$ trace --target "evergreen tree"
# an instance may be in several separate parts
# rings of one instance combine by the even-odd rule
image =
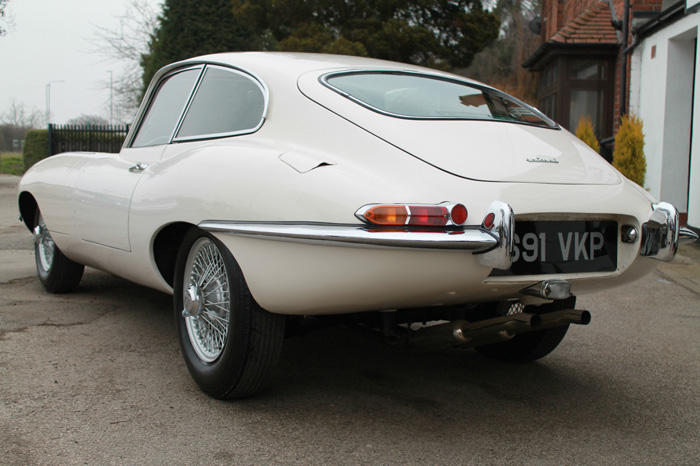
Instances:
[[[162,67],[173,62],[206,54],[250,49],[245,29],[238,23],[233,13],[230,0],[207,0],[203,1],[181,0],[165,0],[160,18],[160,25],[151,39],[149,46],[149,53],[143,55],[141,64],[144,71],[143,80],[145,89],[156,72]]]
[[[622,116],[620,126],[615,137],[615,145],[613,153],[613,166],[629,179],[642,187],[644,183],[646,170],[646,161],[644,151],[644,144],[643,123],[636,115],[631,114]]]
[[[499,28],[498,16],[482,8],[482,0],[211,0],[197,2],[190,0],[165,0],[159,26],[151,39],[148,53],[142,55],[143,79],[145,89],[157,70],[170,63],[194,56],[220,52],[246,50],[275,50],[332,53],[373,57],[446,69],[468,66],[477,52],[496,39]]]
[[[578,138],[585,143],[592,149],[596,152],[600,154],[600,146],[597,138],[595,132],[590,116],[586,115],[579,120],[575,133]]]
[[[480,0],[282,0],[233,0],[235,15],[250,29],[255,49],[337,53],[367,56],[441,68],[467,67],[477,52],[496,39],[499,27],[498,16],[484,9]]]

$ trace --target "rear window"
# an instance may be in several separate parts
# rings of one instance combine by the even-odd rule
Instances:
[[[322,79],[330,88],[354,101],[375,111],[398,117],[420,119],[450,119],[507,121],[550,128],[557,128],[556,124],[538,111],[512,97],[495,90],[450,79],[420,74],[401,72],[352,72],[327,75]]]

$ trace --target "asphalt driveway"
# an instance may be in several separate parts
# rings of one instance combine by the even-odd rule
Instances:
[[[188,374],[179,351],[170,297],[95,270],[88,270],[76,294],[52,295],[43,292],[34,274],[31,234],[16,220],[15,191],[18,178],[0,174],[0,464],[7,466],[46,465],[403,465],[699,465],[700,456],[700,248],[685,246],[675,264],[666,265],[637,283],[606,293],[580,297],[577,307],[590,310],[594,318],[588,327],[573,327],[560,347],[551,356],[531,365],[514,365],[490,362],[470,350],[433,352],[391,347],[348,330],[330,329],[287,341],[277,376],[266,394],[250,400],[222,403],[201,393]]]

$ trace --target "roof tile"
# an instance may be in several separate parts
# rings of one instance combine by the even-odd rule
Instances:
[[[597,2],[576,18],[571,21],[557,32],[548,42],[563,43],[606,43],[617,44],[618,42],[616,31],[612,26],[611,21],[612,16],[607,2]]]

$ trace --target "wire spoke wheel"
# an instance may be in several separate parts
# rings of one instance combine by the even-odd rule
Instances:
[[[37,222],[34,231],[34,239],[37,250],[37,264],[45,274],[49,272],[53,264],[55,244],[46,225],[42,215],[39,212]]]
[[[51,293],[64,293],[73,291],[78,286],[83,274],[84,266],[69,259],[63,254],[56,244],[38,207],[35,214],[33,233],[36,269],[42,286]]]
[[[196,241],[191,250],[185,268],[183,298],[184,308],[182,312],[185,319],[188,334],[194,350],[201,360],[209,363],[215,361],[221,354],[224,348],[230,327],[231,307],[229,280],[223,258],[217,247],[209,238],[203,237]]]

